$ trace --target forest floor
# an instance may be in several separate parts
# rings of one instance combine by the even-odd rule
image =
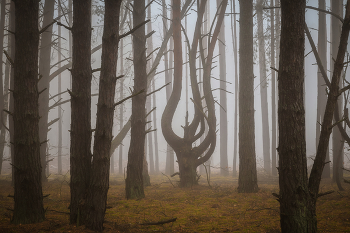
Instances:
[[[105,219],[104,232],[270,232],[280,232],[279,221],[279,203],[271,193],[278,193],[278,181],[276,177],[266,177],[259,178],[259,192],[252,194],[242,194],[237,192],[237,178],[212,175],[209,186],[206,179],[201,178],[200,185],[185,189],[177,188],[178,178],[171,178],[161,175],[151,176],[152,186],[146,187],[145,192],[146,198],[138,200],[125,200],[123,176],[112,175],[110,181],[110,187],[108,195],[108,207]],[[83,226],[69,225],[69,176],[49,176],[49,182],[43,185],[43,195],[51,194],[44,201],[46,212],[46,221],[37,224],[19,225],[10,224],[13,206],[13,199],[7,195],[14,195],[9,176],[0,176],[0,233],[15,232],[91,232]],[[317,203],[317,215],[319,232],[350,232],[350,184],[342,184],[346,191],[339,191],[329,178],[321,182],[320,192],[334,190],[334,193],[320,197]],[[141,225],[145,223],[155,223],[161,221],[175,219],[176,221],[160,225]]]

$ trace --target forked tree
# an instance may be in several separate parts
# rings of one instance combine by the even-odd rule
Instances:
[[[194,107],[194,116],[191,123],[188,122],[188,113],[186,113],[183,137],[176,135],[172,128],[172,123],[175,111],[180,100],[182,87],[182,56],[181,33],[180,8],[180,0],[173,1],[173,21],[174,29],[173,33],[174,43],[174,81],[172,93],[163,113],[161,123],[163,135],[176,154],[179,166],[180,187],[188,187],[198,183],[196,168],[208,160],[214,151],[216,144],[216,122],[214,100],[212,93],[210,80],[214,49],[224,16],[227,4],[227,0],[223,0],[216,16],[216,24],[213,33],[210,30],[208,38],[208,53],[206,58],[204,55],[201,34],[201,28],[203,21],[203,17],[207,0],[202,0],[198,8],[197,19],[191,46],[186,34],[187,45],[189,48],[189,59],[191,86],[192,90]],[[203,83],[204,97],[200,96],[196,65],[196,57],[199,45],[201,60],[203,67]],[[208,132],[203,142],[194,147],[194,144],[201,136],[204,133],[206,120],[208,127]],[[201,102],[203,97],[207,105],[204,111]]]

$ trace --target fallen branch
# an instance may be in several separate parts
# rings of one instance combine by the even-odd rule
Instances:
[[[178,219],[177,218],[172,218],[172,219],[156,222],[142,223],[139,225],[162,225],[168,223],[174,222]]]

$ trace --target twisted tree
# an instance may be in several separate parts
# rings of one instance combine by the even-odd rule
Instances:
[[[216,22],[215,28],[213,34],[209,31],[208,42],[208,52],[207,57],[204,56],[201,32],[201,27],[205,10],[206,0],[201,1],[198,7],[196,24],[192,44],[190,46],[188,38],[186,38],[189,49],[189,56],[190,76],[194,107],[194,116],[191,123],[188,122],[188,112],[186,113],[184,131],[183,137],[176,135],[172,127],[172,123],[175,111],[180,101],[182,86],[182,50],[181,39],[180,0],[174,0],[173,4],[173,8],[174,68],[174,75],[173,90],[163,113],[161,121],[162,131],[166,140],[174,150],[176,154],[179,166],[180,187],[188,187],[198,183],[196,168],[201,164],[208,160],[214,151],[216,144],[216,122],[214,100],[212,93],[210,76],[212,67],[213,55],[214,49],[224,16],[227,4],[227,0],[222,1],[215,18]],[[198,47],[200,48],[201,61],[203,65],[203,84],[204,96],[200,97],[199,86],[197,79],[196,58]],[[203,142],[196,146],[192,145],[204,134],[205,128],[205,121],[207,122],[208,132]],[[207,105],[205,114],[201,101],[203,97]]]

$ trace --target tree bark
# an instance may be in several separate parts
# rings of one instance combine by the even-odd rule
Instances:
[[[87,215],[85,224],[90,230],[102,231],[107,202],[107,195],[109,187],[110,150],[111,146],[113,125],[114,111],[115,106],[114,103],[116,80],[119,34],[119,23],[120,7],[122,0],[105,0],[104,30],[103,34],[101,70],[99,89],[99,97],[97,107],[97,111],[96,128],[94,138],[93,157],[89,190],[88,191],[86,206]]]
[[[261,100],[262,128],[263,155],[264,163],[264,169],[267,174],[271,175],[271,170],[270,147],[270,136],[269,132],[270,132],[268,112],[267,89],[268,83],[266,73],[266,63],[265,44],[264,29],[263,14],[263,10],[264,4],[263,0],[258,0],[257,5],[257,13],[258,35],[259,53],[260,87]]]
[[[47,144],[48,123],[49,107],[49,99],[50,81],[49,77],[50,73],[51,49],[52,33],[52,24],[46,31],[42,33],[41,39],[41,43],[39,63],[39,73],[42,77],[38,83],[38,89],[40,92],[43,91],[39,96],[39,113],[40,117],[39,124],[39,135],[41,144],[40,147],[40,152],[42,171],[42,181],[47,183],[46,169],[48,165]],[[46,27],[48,25],[53,21],[55,1],[46,0],[45,2],[43,16],[44,14],[42,28]]]
[[[130,145],[128,156],[127,173],[125,190],[126,190],[126,199],[138,199],[144,197],[143,176],[142,178],[144,153],[145,135],[145,108],[147,84],[146,59],[146,49],[145,45],[146,41],[145,32],[145,27],[144,25],[137,30],[137,31],[133,33],[134,61],[134,93],[139,93],[142,89],[144,92],[136,96],[132,100],[131,131]],[[145,21],[145,0],[134,1],[133,22],[134,27]]]
[[[255,141],[254,102],[254,85],[253,62],[253,0],[247,0],[245,1],[240,1],[240,30],[239,49],[240,53],[239,62],[239,162],[238,192],[245,193],[258,192],[257,175],[256,164]]]
[[[229,174],[228,162],[227,147],[227,137],[228,133],[227,120],[227,104],[226,81],[226,68],[225,37],[225,24],[223,20],[221,27],[219,35],[219,42],[218,44],[219,48],[219,52],[220,76],[220,106],[221,104],[220,111],[220,169],[220,174],[224,176],[228,176]],[[222,0],[217,0],[217,5],[218,9],[222,1]]]
[[[5,109],[4,93],[3,82],[4,84],[3,66],[4,68],[3,61],[3,57],[1,54],[0,76],[1,74],[0,81],[0,118],[1,128],[0,126],[1,131],[0,136],[2,132],[3,134],[6,129],[2,124],[1,122],[5,122],[3,124],[6,124],[6,121],[3,121],[4,116],[3,111],[4,107]],[[4,0],[2,1],[1,2],[0,23],[0,51],[3,51],[4,32],[5,20],[5,9],[6,1]],[[3,150],[5,142],[4,140],[1,140],[1,135],[0,138],[0,176],[2,171],[3,155]]]
[[[39,129],[39,112],[38,99],[39,95],[37,83],[38,79],[38,57],[39,35],[38,25],[39,1],[29,0],[19,2],[15,1],[16,12],[15,13],[16,18],[15,22],[16,32],[15,43],[16,47],[16,51],[14,63],[14,109],[13,113],[14,131],[14,161],[13,161],[15,185],[14,192],[14,209],[12,222],[16,224],[25,224],[42,222],[44,218],[43,198],[41,182],[40,152]]]
[[[62,175],[62,116],[62,110],[60,106],[58,106],[58,115],[57,117],[59,118],[58,125],[58,146],[57,144],[58,149],[57,156],[57,160],[58,174],[61,175]],[[61,67],[61,62],[60,62],[62,58],[61,57],[61,28],[62,27],[58,26],[58,69],[62,68]],[[61,87],[62,82],[61,81],[61,72],[58,76],[58,86],[57,84],[58,89],[58,93],[60,93],[62,92]],[[58,15],[60,15],[62,14],[61,9],[62,8],[58,7]],[[62,99],[61,98],[61,94],[58,95],[58,100]],[[59,6],[61,3],[61,1],[59,0],[58,1]],[[61,22],[61,19],[59,19],[59,22]]]
[[[72,28],[73,40],[73,44],[72,77],[72,88],[70,92],[71,98],[71,127],[70,136],[71,140],[70,155],[70,168],[71,178],[70,185],[71,191],[70,214],[70,224],[84,224],[85,213],[82,208],[86,200],[86,196],[90,181],[91,167],[91,90],[91,81],[92,77],[91,68],[91,0],[75,0],[73,3],[73,20],[74,24]]]

